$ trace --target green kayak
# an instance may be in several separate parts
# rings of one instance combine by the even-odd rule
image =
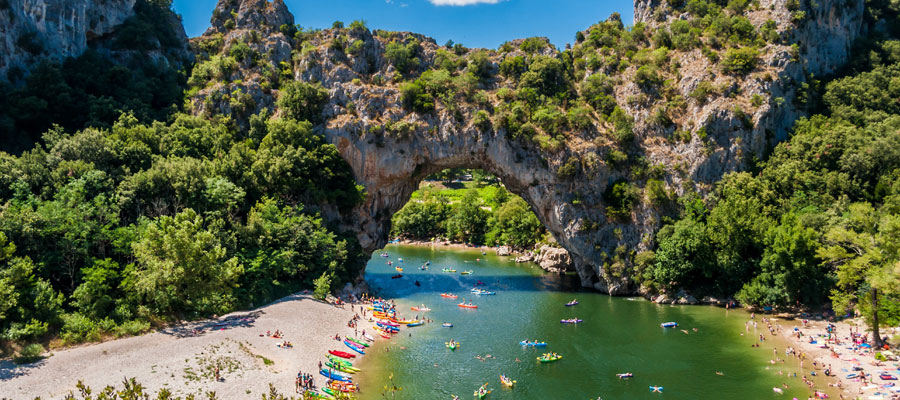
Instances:
[[[328,358],[331,361],[339,365],[345,366],[348,367],[353,367],[353,363],[349,361],[335,356],[329,355]]]
[[[365,347],[369,347],[370,345],[367,343],[354,338],[346,337],[345,337],[346,339],[363,346]]]

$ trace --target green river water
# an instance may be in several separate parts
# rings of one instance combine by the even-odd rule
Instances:
[[[450,399],[453,393],[464,399],[473,399],[473,391],[486,382],[493,391],[487,399],[749,399],[806,399],[810,392],[799,378],[788,377],[794,372],[802,374],[794,361],[770,366],[773,345],[783,358],[783,343],[766,342],[761,348],[750,347],[756,336],[752,328],[747,336],[740,336],[750,315],[743,311],[704,306],[660,306],[638,298],[618,298],[580,290],[576,277],[547,274],[534,264],[515,264],[512,258],[444,247],[388,245],[389,259],[376,252],[367,265],[366,279],[383,297],[395,299],[402,316],[414,317],[411,306],[424,304],[433,310],[426,315],[435,323],[404,329],[392,340],[378,340],[359,364],[364,370],[357,378],[362,387],[361,400],[383,398],[384,387],[391,382],[402,388],[393,399]],[[471,300],[480,307],[473,311],[457,307],[458,300],[441,298],[440,293],[453,293]],[[548,350],[563,355],[562,361],[540,365],[535,358]],[[496,295],[479,297],[468,292],[479,279]],[[546,349],[524,348],[517,343],[525,338],[548,342]],[[498,380],[502,372],[518,382],[512,389],[503,387]],[[391,260],[405,268],[402,279],[390,279],[397,271],[385,261]],[[461,343],[461,347],[452,353],[443,343],[452,338]],[[560,319],[576,317],[585,321],[577,325],[561,324]],[[783,395],[775,394],[772,388],[785,382],[790,386]],[[677,329],[662,329],[659,324],[670,320],[680,323]],[[635,378],[619,380],[616,373],[633,372]],[[649,392],[650,386],[664,386],[663,394]],[[570,308],[563,305],[576,297],[581,304]],[[457,273],[441,273],[443,267],[455,268]],[[427,271],[418,269],[426,261],[432,262]],[[455,327],[443,328],[440,322],[451,322]],[[473,270],[473,275],[459,275],[462,270]],[[475,356],[493,355],[482,362]],[[359,326],[371,331],[371,322]]]

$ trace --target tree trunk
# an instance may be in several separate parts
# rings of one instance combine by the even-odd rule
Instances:
[[[878,307],[878,289],[873,288],[871,292],[871,299],[873,311],[872,318],[872,330],[874,338],[873,344],[876,350],[881,349],[882,345],[882,342],[879,330]]]

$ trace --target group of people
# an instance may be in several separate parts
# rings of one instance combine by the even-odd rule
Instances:
[[[306,390],[315,388],[313,377],[311,374],[306,374],[299,370],[295,382],[295,390],[297,393],[301,393]]]

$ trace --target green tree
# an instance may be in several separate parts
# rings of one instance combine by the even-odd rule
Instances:
[[[836,310],[847,312],[860,302],[869,302],[869,307],[860,307],[872,328],[875,347],[881,347],[882,342],[879,329],[881,323],[879,319],[880,299],[887,294],[896,294],[900,286],[900,263],[900,215],[886,213],[876,209],[869,203],[855,203],[850,205],[839,223],[829,229],[825,236],[825,245],[817,252],[827,265],[837,270],[837,286],[832,292],[831,298]]]
[[[508,245],[517,249],[525,249],[530,248],[541,239],[544,233],[543,226],[525,201],[520,197],[514,196],[497,209],[491,216],[487,223],[490,229],[486,236],[486,243],[494,245]]]
[[[485,210],[481,208],[481,202],[477,190],[471,189],[466,192],[460,203],[453,205],[453,209],[449,217],[446,222],[448,236],[454,240],[467,243],[478,244],[484,243],[484,238],[488,214]]]
[[[164,216],[148,222],[144,228],[139,241],[132,245],[137,265],[130,271],[130,289],[158,311],[170,314],[177,312],[200,313],[222,313],[230,310],[233,305],[232,291],[244,269],[235,257],[228,257],[218,237],[218,233],[204,228],[202,217],[191,209],[185,209],[174,217]]]
[[[286,116],[295,120],[304,121],[304,120],[316,123],[320,122],[322,109],[328,100],[328,91],[322,87],[318,82],[313,84],[297,81],[293,81],[283,85],[280,91],[277,102],[278,108],[284,111]]]

